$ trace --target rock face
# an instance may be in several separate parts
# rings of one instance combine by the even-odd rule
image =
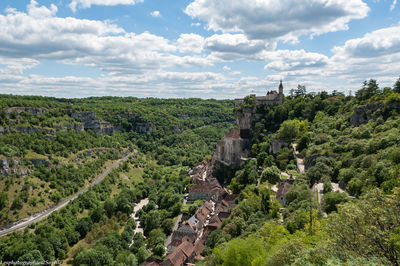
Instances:
[[[140,123],[136,123],[135,127],[135,131],[139,133],[151,133],[153,132],[153,128],[151,123],[150,123],[138,122]]]
[[[278,153],[280,149],[285,147],[289,147],[290,143],[291,142],[281,140],[279,139],[272,139],[270,144],[269,151],[270,153],[274,154],[274,155]]]
[[[32,163],[32,164],[36,166],[39,165],[43,165],[47,167],[49,167],[51,164],[49,160],[47,159],[29,159]]]
[[[54,129],[58,131],[59,130],[71,130],[79,132],[84,131],[84,127],[83,124],[65,124],[63,125],[59,125],[54,127]]]
[[[16,174],[22,175],[23,176],[28,174],[29,172],[29,170],[24,167],[21,167],[19,164],[20,161],[17,159],[0,158],[0,175],[8,176]]]
[[[237,126],[240,130],[247,129],[251,129],[253,120],[254,118],[254,113],[253,109],[249,108],[245,108],[244,110],[238,111],[235,112],[235,117]]]
[[[9,115],[14,112],[16,112],[18,115],[23,112],[29,113],[35,116],[40,115],[41,115],[48,112],[49,110],[45,108],[29,107],[11,107],[5,110],[5,112]]]
[[[375,112],[379,109],[380,109],[384,106],[383,103],[379,103],[375,104],[370,104],[357,107],[352,115],[350,119],[350,124],[353,126],[357,126],[368,123],[369,120],[374,118]]]
[[[69,114],[73,118],[81,120],[83,122],[84,130],[89,129],[93,130],[96,134],[100,134],[113,135],[114,133],[114,127],[109,122],[97,119],[96,120],[96,116],[95,112],[87,112],[83,111],[83,112],[76,111]]]
[[[230,132],[227,136],[225,136],[224,140],[219,142],[217,145],[216,151],[214,155],[214,160],[215,160],[231,168],[238,168],[246,156],[247,158],[248,150],[250,147],[250,139],[240,135],[240,130],[236,129]]]

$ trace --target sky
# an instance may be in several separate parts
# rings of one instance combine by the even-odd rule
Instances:
[[[72,98],[95,96],[124,96],[170,98],[186,98],[190,97],[230,99],[251,94],[263,95],[270,90],[277,90],[279,81],[283,79],[284,93],[288,92],[299,84],[306,86],[308,92],[329,91],[335,90],[353,94],[361,87],[363,80],[376,79],[381,87],[392,86],[400,75],[400,4],[393,0],[168,0],[0,0],[0,94],[37,95]]]

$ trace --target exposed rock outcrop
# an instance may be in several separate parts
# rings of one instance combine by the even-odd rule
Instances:
[[[47,159],[42,159],[30,158],[32,159],[28,159],[32,162],[32,164],[36,166],[39,165],[43,165],[47,167],[49,167],[51,164],[49,160]]]
[[[385,105],[382,103],[373,103],[375,104],[370,104],[357,107],[354,111],[354,112],[350,118],[350,124],[353,126],[357,126],[368,123],[368,121],[374,118],[375,118],[377,110],[382,108]]]
[[[100,134],[113,135],[114,133],[114,127],[109,122],[97,119],[96,120],[96,116],[95,112],[79,111],[75,111],[70,113],[70,117],[81,120],[83,124],[85,130],[89,129],[93,130],[96,134]]]
[[[41,115],[48,112],[49,110],[45,108],[29,107],[10,107],[5,110],[5,112],[9,115],[14,112],[16,112],[18,115],[23,112],[29,113],[35,116],[40,115]]]
[[[273,154],[277,154],[279,151],[281,149],[285,147],[289,147],[291,142],[278,139],[272,139],[270,144],[269,151],[269,152]]]
[[[250,139],[240,135],[241,131],[236,129],[230,132],[227,136],[225,136],[224,140],[219,142],[217,146],[216,150],[214,154],[214,160],[227,166],[231,168],[238,168],[243,160],[247,157],[248,151],[250,147]]]
[[[58,131],[59,130],[71,130],[79,132],[84,131],[84,127],[83,124],[64,124],[62,125],[54,126],[54,129]]]
[[[253,120],[254,118],[254,113],[253,109],[249,108],[245,108],[244,110],[238,111],[235,112],[235,117],[237,126],[240,130],[245,129],[251,129]]]
[[[153,127],[152,123],[151,123],[140,122],[135,124],[135,131],[139,133],[152,133],[153,131]]]
[[[19,166],[20,160],[18,159],[12,159],[4,158],[0,158],[0,175],[8,176],[17,174],[18,175],[22,175],[22,176],[26,175],[30,172],[27,168],[20,165]]]

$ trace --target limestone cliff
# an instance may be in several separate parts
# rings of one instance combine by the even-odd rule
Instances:
[[[113,135],[114,133],[114,127],[109,122],[97,119],[96,120],[96,116],[95,112],[79,111],[74,111],[70,113],[70,117],[81,120],[83,124],[85,130],[89,129],[93,130],[96,134],[100,134]]]
[[[153,125],[151,123],[139,122],[135,124],[135,131],[139,133],[152,133],[153,131]]]
[[[19,175],[23,176],[28,174],[28,173],[32,171],[30,170],[26,167],[20,165],[20,159],[0,158],[0,175],[8,176],[13,175]]]
[[[224,140],[219,142],[217,145],[216,151],[214,155],[214,159],[215,161],[231,168],[238,168],[245,157],[247,157],[248,150],[250,147],[250,138],[245,138],[240,136],[240,130],[236,129],[230,132],[227,136],[225,136]]]
[[[11,107],[6,109],[5,108],[5,112],[10,115],[11,114],[15,112],[16,113],[19,115],[20,114],[23,112],[32,114],[34,116],[41,115],[48,112],[49,110],[45,108],[29,107]]]

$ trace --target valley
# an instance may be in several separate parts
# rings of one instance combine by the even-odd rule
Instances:
[[[363,89],[370,91],[375,82],[369,82],[354,96],[326,93],[308,94],[302,89],[286,96],[273,91],[264,96],[251,95],[235,101],[228,100],[107,98],[75,99],[70,100],[25,96],[2,96],[0,103],[3,110],[0,114],[3,131],[0,135],[2,166],[1,220],[3,224],[0,241],[0,254],[3,261],[23,261],[36,260],[59,261],[66,265],[183,265],[193,263],[200,265],[250,265],[256,263],[265,265],[349,263],[397,264],[399,251],[398,239],[400,204],[399,126],[400,96],[396,88],[383,91],[378,86],[370,97],[365,97]],[[67,120],[70,126],[54,127]],[[278,89],[283,92],[282,82]]]

